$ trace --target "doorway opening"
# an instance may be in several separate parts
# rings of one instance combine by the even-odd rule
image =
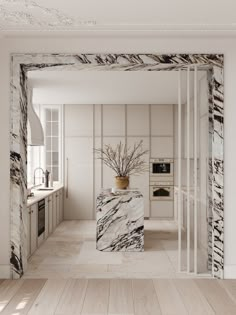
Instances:
[[[26,152],[26,147],[24,130],[18,128],[26,123],[27,115],[27,99],[25,99],[25,92],[27,88],[27,78],[26,73],[31,70],[41,69],[44,60],[46,69],[62,70],[64,69],[71,70],[72,68],[81,70],[85,67],[91,70],[100,66],[100,70],[122,70],[135,71],[139,70],[144,71],[177,70],[178,75],[182,72],[191,76],[193,65],[198,71],[205,69],[207,73],[206,80],[208,88],[207,91],[207,110],[206,112],[207,122],[204,130],[208,136],[209,140],[204,146],[205,149],[209,145],[210,149],[205,151],[208,157],[206,161],[206,156],[202,157],[205,169],[208,173],[204,179],[204,185],[201,181],[205,196],[201,198],[209,198],[208,189],[206,194],[205,185],[209,188],[211,192],[209,202],[206,207],[211,209],[213,214],[217,209],[217,214],[222,216],[216,220],[212,214],[212,221],[208,223],[207,248],[211,247],[210,254],[207,252],[207,260],[210,266],[207,267],[215,277],[223,277],[223,241],[221,245],[223,234],[223,227],[220,222],[223,222],[223,185],[219,186],[223,177],[223,173],[221,168],[219,173],[219,167],[222,167],[223,159],[223,136],[222,132],[223,124],[223,82],[222,77],[223,59],[221,55],[170,55],[168,60],[162,61],[162,57],[158,55],[137,55],[137,59],[130,55],[120,55],[120,61],[118,55],[115,55],[116,59],[106,59],[109,55],[103,55],[106,56],[101,64],[101,59],[93,59],[95,55],[79,56],[57,56],[57,65],[53,55],[39,55],[38,59],[34,60],[34,56],[28,55],[23,55],[28,61],[22,66],[22,55],[13,56],[13,60],[21,68],[21,82],[17,76],[13,78],[14,85],[18,91],[15,95],[13,106],[17,106],[19,112],[19,104],[17,101],[22,100],[24,106],[20,111],[23,114],[20,121],[13,121],[15,131],[13,139],[18,139],[20,146],[16,148],[12,140],[12,148],[20,149],[20,158],[19,163],[23,163],[22,166],[25,172]],[[166,202],[169,200],[156,200],[153,198],[171,198],[172,193],[173,200],[177,200],[174,207],[175,211],[174,213],[177,219],[181,216],[175,232],[183,241],[179,245],[179,269],[184,269],[186,265],[180,265],[184,260],[182,255],[186,255],[187,267],[187,272],[191,273],[196,271],[194,264],[196,260],[194,260],[196,253],[196,247],[191,247],[192,241],[195,242],[191,235],[192,219],[189,215],[192,205],[191,178],[192,170],[194,173],[193,179],[197,179],[200,184],[200,177],[196,176],[198,169],[198,165],[190,153],[190,135],[183,139],[182,137],[189,133],[182,132],[182,136],[179,136],[180,132],[173,133],[173,137],[177,135],[181,144],[177,149],[178,159],[173,156],[173,160],[177,165],[177,169],[179,169],[180,163],[179,153],[186,152],[186,156],[184,155],[181,163],[182,169],[188,170],[186,178],[188,182],[187,185],[186,201],[185,198],[184,189],[179,189],[184,186],[181,181],[180,185],[171,185],[166,182],[162,180],[162,186],[158,180],[158,185],[148,177],[149,199],[150,203],[156,204],[158,202]],[[24,232],[20,226],[17,230],[16,225],[12,225],[17,233],[14,234],[13,242],[12,242],[14,254],[19,256],[22,261],[22,270],[18,270],[13,264],[13,277],[21,276],[26,269],[27,263],[25,248]],[[179,100],[178,104],[172,105],[173,114],[176,110],[176,116],[171,116],[177,119],[185,119],[187,131],[190,125],[192,117],[194,119],[194,110],[191,115],[191,104],[194,105],[195,101],[191,102],[190,83],[187,91],[187,97],[189,101],[186,104],[186,112],[182,104],[181,93],[179,93]],[[20,204],[23,210],[26,206],[25,181],[16,182],[16,178],[12,176],[11,179],[12,180],[11,191],[17,191],[11,208],[12,214],[16,212],[15,204]],[[93,118],[94,119],[94,114],[100,110],[104,114],[103,110],[106,105],[96,104],[91,105]],[[160,156],[152,155],[147,163],[156,163],[155,159],[172,159],[169,155],[164,157]],[[185,216],[185,207],[180,208],[180,201],[182,206],[186,202],[186,209],[187,233],[182,233]],[[151,140],[151,144],[154,150],[159,147],[153,143],[157,140],[160,148],[160,140],[156,135]],[[154,117],[151,112],[156,110],[155,104],[149,104],[148,107],[151,111],[148,115],[149,119]],[[148,230],[148,223],[150,227],[149,236],[153,236],[152,232],[154,223],[149,220],[146,225]],[[125,122],[127,120],[129,108],[127,104],[123,104],[125,115]],[[163,164],[159,169],[168,166],[168,161],[165,160],[158,164]],[[12,160],[12,167],[17,168],[17,160]],[[151,208],[152,213],[158,213],[159,209]],[[180,115],[178,109],[181,104],[182,113],[186,113]],[[185,140],[187,144],[185,149],[181,147]],[[142,58],[150,58],[149,62],[143,60]],[[193,231],[197,231],[193,221]],[[217,231],[214,230],[214,224],[217,224]],[[183,239],[186,234],[186,247]],[[186,168],[182,164],[185,163],[184,159],[186,159]],[[90,62],[86,62],[86,58],[90,58]],[[17,156],[12,151],[12,157]],[[206,184],[206,177],[210,183]],[[150,143],[150,133],[149,135],[148,143]],[[164,135],[170,138],[171,135]],[[213,97],[215,94],[219,98]],[[192,137],[196,137],[195,132]],[[151,189],[153,189],[153,193],[150,193]],[[59,228],[63,229],[63,224]],[[213,250],[217,248],[217,253]],[[130,111],[135,110],[132,107]],[[217,188],[217,194],[214,193]],[[130,252],[127,256],[132,255]],[[216,135],[219,136],[216,140]],[[92,171],[95,172],[95,167]],[[192,256],[193,258],[193,266],[192,263]],[[105,141],[100,139],[99,141]],[[203,182],[203,176],[201,178]],[[23,220],[25,219],[23,214]],[[164,232],[164,238],[166,237]],[[60,59],[61,63],[58,61]]]

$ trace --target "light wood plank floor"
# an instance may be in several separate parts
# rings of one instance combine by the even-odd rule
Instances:
[[[232,315],[236,315],[236,303],[235,294],[236,280],[182,279],[73,279],[52,279],[44,280],[22,279],[20,280],[8,280],[0,281],[0,314],[9,315],[75,315],[84,314],[135,315],[179,315],[190,314],[203,315],[207,314]]]

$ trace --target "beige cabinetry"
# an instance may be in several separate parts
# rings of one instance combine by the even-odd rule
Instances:
[[[39,239],[38,234],[38,200],[34,203],[27,207],[27,257],[29,258],[41,244],[45,240],[46,240],[53,231],[57,226],[57,225],[61,223],[63,219],[63,187],[39,200],[45,199],[45,230],[43,234],[42,234]]]

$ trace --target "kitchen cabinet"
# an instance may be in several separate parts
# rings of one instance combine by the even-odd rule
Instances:
[[[49,209],[48,198],[45,198],[45,227],[44,238],[46,239],[48,237],[49,233]]]
[[[30,254],[34,253],[34,252],[37,248],[38,228],[37,228],[38,210],[38,203],[34,203],[30,208]]]
[[[63,206],[64,200],[63,195],[63,191],[62,188],[59,192],[59,222],[60,224],[63,220]]]
[[[56,227],[60,222],[60,194],[58,191],[56,194]]]
[[[31,207],[27,207],[27,223],[26,221],[27,229],[26,237],[27,239],[27,259],[31,254],[31,241],[30,232],[31,234],[30,228],[31,212]]]
[[[52,192],[39,199],[36,199],[35,203],[33,203],[27,207],[27,223],[26,221],[27,227],[27,258],[29,258],[40,245],[43,241],[47,239],[50,234],[54,231],[58,224],[62,222],[63,218],[63,187],[53,192]],[[45,230],[41,237],[38,237],[38,201],[45,199]]]
[[[48,207],[48,229],[49,235],[52,233],[53,229],[53,199],[51,194],[50,197],[49,195],[47,199]]]
[[[52,214],[53,212],[52,217],[52,230],[54,231],[57,225],[57,202],[58,194],[56,191],[53,195],[53,203]]]

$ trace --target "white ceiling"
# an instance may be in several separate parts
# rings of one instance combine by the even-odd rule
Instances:
[[[0,31],[5,32],[9,31],[64,30],[84,30],[82,29],[97,30],[101,29],[110,30],[116,29],[139,30],[202,30],[236,30],[236,0],[170,0],[161,1],[153,0],[122,0],[118,1],[106,0],[20,0],[0,0]]]
[[[174,104],[178,103],[178,71],[143,72],[139,71],[135,72],[89,71],[31,71],[29,74],[29,80],[34,89],[33,98],[33,103],[44,104]],[[183,102],[186,101],[186,74],[183,73],[182,80],[182,88]],[[204,72],[202,70],[197,77],[202,78]]]

